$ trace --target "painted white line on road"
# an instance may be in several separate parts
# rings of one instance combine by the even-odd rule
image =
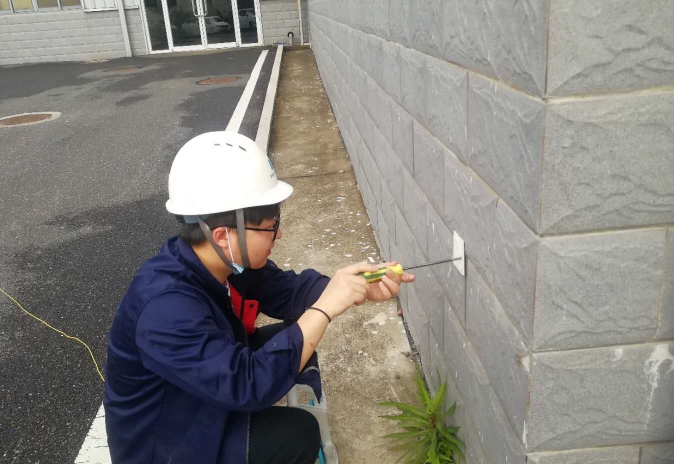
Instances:
[[[225,130],[227,131],[238,132],[246,112],[248,106],[251,99],[263,65],[269,50],[264,50],[260,55],[256,64],[254,67],[243,93],[237,105]]]
[[[277,91],[280,72],[281,61],[284,48],[283,44],[278,45],[270,79],[268,86],[255,141],[267,153],[272,121],[275,98]]]
[[[74,464],[111,464],[111,460],[108,447],[103,404],[102,403],[99,409],[77,457]]]

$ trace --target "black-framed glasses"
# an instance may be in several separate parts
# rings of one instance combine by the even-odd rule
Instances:
[[[273,232],[273,241],[275,241],[277,236],[278,231],[280,226],[280,214],[276,219],[273,228],[263,228],[249,227],[245,227],[246,230],[256,231],[267,232]]]

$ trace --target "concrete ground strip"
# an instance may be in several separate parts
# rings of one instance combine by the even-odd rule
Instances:
[[[298,271],[311,267],[330,275],[339,268],[361,261],[380,260],[379,252],[354,174],[320,78],[311,49],[295,49],[284,54],[271,138],[270,153],[279,177],[294,187],[294,195],[283,205],[284,238],[278,241],[271,258],[282,268]],[[415,366],[402,321],[397,314],[397,299],[382,303],[368,302],[364,305],[352,308],[332,323],[318,348],[323,381],[328,402],[332,436],[341,464],[395,463],[399,456],[384,447],[381,436],[398,430],[395,424],[377,417],[391,412],[378,406],[377,402],[391,400],[414,402],[414,382]]]

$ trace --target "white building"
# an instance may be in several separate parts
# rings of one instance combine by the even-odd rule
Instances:
[[[288,41],[288,33],[292,32],[296,44],[308,40],[305,0],[0,0],[0,65],[62,61],[87,61],[149,54],[266,45]]]

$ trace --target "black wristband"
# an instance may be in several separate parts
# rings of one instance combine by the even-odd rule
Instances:
[[[325,315],[326,318],[328,319],[329,323],[333,321],[332,320],[330,316],[323,310],[319,308],[315,307],[311,306],[313,307],[309,307],[306,309],[312,309],[320,312]]]

